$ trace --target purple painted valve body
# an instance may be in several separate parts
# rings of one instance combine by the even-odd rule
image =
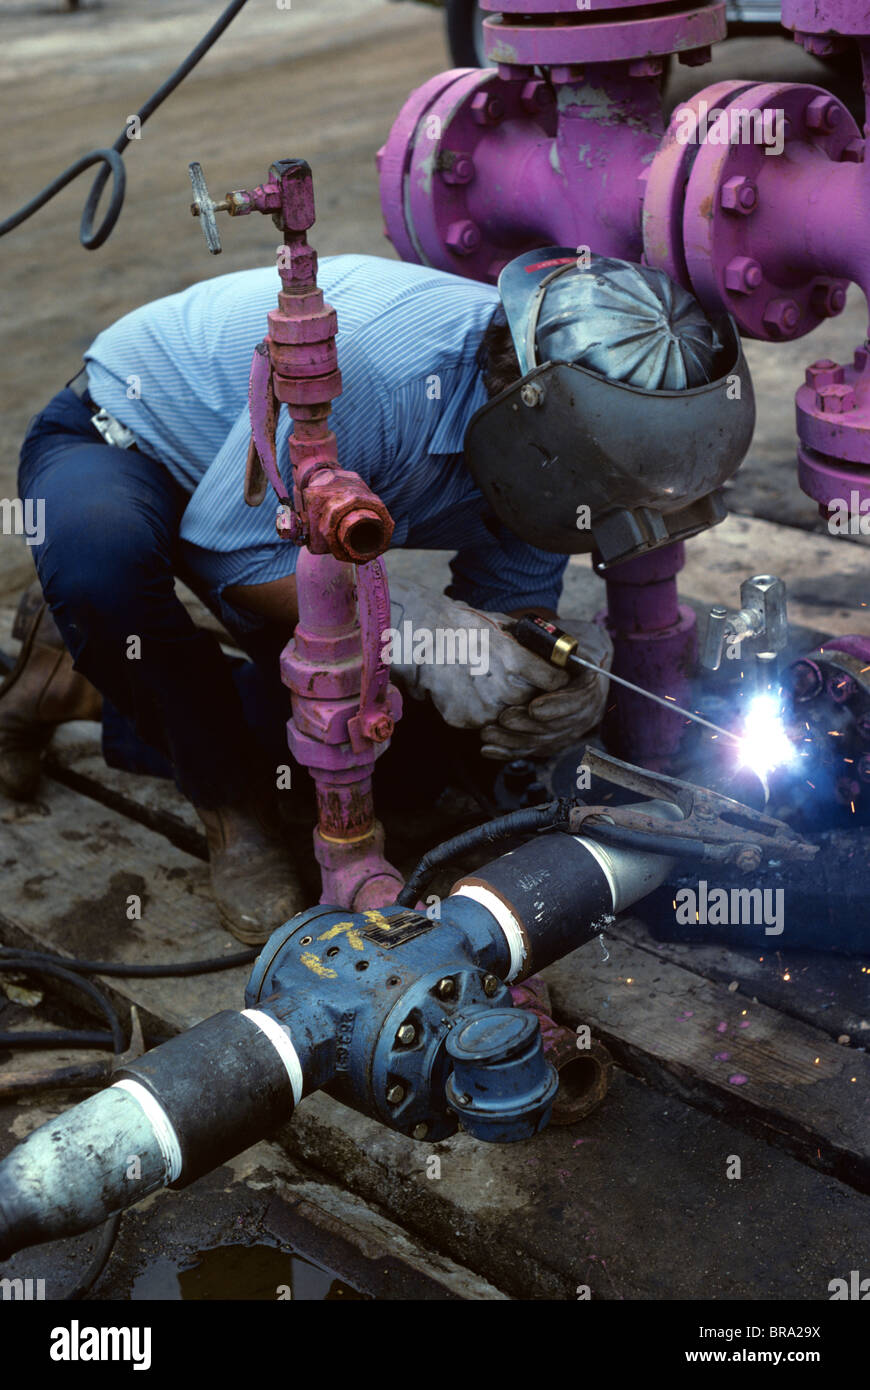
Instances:
[[[388,547],[394,526],[388,511],[357,474],[340,468],[334,433],[327,427],[332,401],[341,390],[335,339],[338,319],[317,286],[317,257],[305,234],[315,221],[312,175],[305,161],[289,160],[272,165],[268,183],[227,197],[235,216],[252,211],[271,212],[284,240],[278,259],[282,285],[277,308],[269,313],[269,334],[253,358],[249,396],[252,431],[245,495],[253,505],[264,500],[267,476],[278,497],[277,533],[301,547],[296,572],[298,619],[294,636],[281,656],[281,676],[291,692],[293,715],[288,724],[288,744],[297,762],[307,767],[316,785],[318,819],[313,842],[322,877],[322,902],[361,911],[393,903],[404,879],[384,857],[384,832],[374,813],[371,779],[374,762],[385,750],[401,711],[401,700],[381,656],[381,634],[389,625],[389,595],[385,568],[379,557]],[[293,500],[289,496],[275,456],[275,427],[280,403],[286,404],[295,426],[288,445],[293,476]]]
[[[679,13],[656,2],[623,18],[624,0],[602,0],[587,9],[572,0],[483,0],[486,51],[498,70],[456,70],[435,76],[409,97],[377,159],[387,233],[401,257],[493,283],[508,259],[546,244],[572,245],[664,269],[713,313],[727,308],[745,336],[783,342],[802,336],[842,310],[851,281],[870,297],[870,176],[861,132],[844,104],[821,88],[791,83],[719,82],[678,107],[666,129],[659,94],[663,58],[671,53],[690,66],[708,61],[710,44],[725,36],[724,5],[689,4]],[[681,703],[694,657],[694,618],[677,603],[675,576],[683,557],[676,551],[669,561],[650,554],[615,568],[608,578],[608,623],[617,645],[615,671]],[[839,497],[870,505],[870,364],[862,343],[852,366],[840,367],[827,379],[814,363],[797,397],[800,485],[824,507]],[[811,53],[839,52],[847,37],[858,42],[869,89],[870,24],[859,0],[783,0],[783,23]],[[676,750],[683,727],[636,696],[614,693],[616,738],[625,757],[662,761]]]

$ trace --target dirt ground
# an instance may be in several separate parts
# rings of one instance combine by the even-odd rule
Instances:
[[[0,495],[14,496],[18,446],[29,419],[78,369],[83,351],[99,330],[133,307],[196,281],[273,258],[272,224],[257,217],[223,226],[224,254],[211,258],[189,210],[188,162],[199,158],[213,193],[258,181],[273,158],[303,154],[314,168],[319,220],[311,239],[321,255],[351,250],[394,256],[384,235],[373,159],[408,93],[449,63],[440,9],[408,0],[294,0],[292,8],[278,10],[272,0],[251,0],[206,58],[147,124],[127,153],[127,195],[119,226],[101,249],[89,253],[78,244],[79,222],[91,180],[91,170],[0,243],[0,275],[4,307],[0,333]],[[34,0],[0,2],[0,211],[8,216],[84,152],[111,143],[131,115],[167,76],[219,13],[221,6],[192,0],[150,0],[147,7],[111,0],[66,15]],[[784,346],[748,345],[759,401],[759,425],[753,449],[732,491],[733,508],[814,528],[817,509],[798,490],[794,477],[793,395],[806,362],[823,355],[846,355],[864,333],[863,297],[853,289],[846,312],[805,340]],[[722,77],[787,78],[836,86],[840,79],[785,38],[735,40],[716,48],[713,63],[702,70],[676,67],[667,91],[671,103]],[[1,537],[0,577],[25,575],[29,561],[20,539]]]

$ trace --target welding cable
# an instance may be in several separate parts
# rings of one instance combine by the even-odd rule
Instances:
[[[42,1032],[20,1031],[0,1032],[0,1048],[52,1048],[58,1046],[80,1048],[112,1048],[114,1039],[110,1033],[90,1030],[55,1029]]]
[[[119,1211],[114,1214],[104,1223],[98,1245],[93,1258],[82,1279],[74,1288],[63,1295],[62,1301],[78,1301],[84,1298],[102,1273],[113,1250],[120,1228],[123,1212]]]
[[[569,830],[570,834],[590,839],[595,839],[618,848],[623,848],[672,857],[699,857],[705,859],[718,860],[715,850],[722,847],[696,839],[614,825],[607,822],[594,822],[587,820],[576,830]]]
[[[40,209],[87,168],[98,163],[102,165],[94,181],[83,210],[80,231],[80,243],[87,250],[97,249],[106,241],[117,223],[123,204],[126,182],[126,171],[121,155],[134,136],[130,132],[133,117],[128,117],[125,127],[111,148],[97,148],[82,156],[58,176],[28,203],[0,224],[0,237],[13,230]],[[200,61],[248,1],[232,0],[212,27],[163,84],[136,113],[136,132]],[[113,182],[109,205],[101,225],[94,232],[93,221],[103,190],[111,174]]]
[[[64,981],[88,996],[98,1007],[107,1019],[111,1032],[111,1042],[115,1053],[119,1055],[125,1051],[126,1043],[122,1026],[118,1015],[110,1000],[93,982],[64,967],[55,960],[29,958],[27,954],[4,950],[0,959],[0,967],[5,971],[14,971],[26,974],[42,975]]]
[[[468,853],[488,846],[499,840],[519,835],[557,828],[566,821],[571,807],[576,803],[564,798],[535,807],[520,809],[463,832],[428,851],[420,860],[397,897],[396,902],[405,907],[413,907],[424,889],[439,867]]]
[[[69,971],[83,975],[95,974],[110,977],[168,978],[192,976],[217,972],[254,963],[259,954],[259,948],[251,948],[228,956],[190,961],[148,965],[135,965],[121,962],[82,960],[50,953],[0,946],[0,970],[7,962],[7,957],[10,953],[27,960],[57,963]]]

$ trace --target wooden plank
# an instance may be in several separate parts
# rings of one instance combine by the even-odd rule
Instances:
[[[53,784],[49,801],[27,806],[0,801],[0,868],[4,874],[0,921],[5,943],[96,959],[151,964],[221,957],[244,949],[222,927],[210,893],[207,865],[176,848],[160,835],[67,788]],[[241,1007],[249,968],[238,967],[222,973],[173,979],[106,979],[103,986],[125,1014],[131,1002],[139,1004],[143,1027],[158,1032],[177,1032],[225,1007]],[[127,919],[128,900],[132,894],[142,899],[142,920]]]
[[[827,1299],[829,1281],[865,1258],[870,1200],[765,1143],[646,1086],[616,1068],[609,1096],[580,1126],[550,1128],[530,1141],[506,1145],[478,1143],[463,1134],[431,1147],[392,1132],[321,1093],[306,1099],[279,1137],[290,1152],[391,1213],[391,1217],[518,1299],[575,1300],[585,1284],[595,1299]],[[741,1179],[729,1180],[725,1173],[735,1157],[740,1159]]]
[[[614,937],[608,940],[608,960],[594,945],[579,949],[543,973],[550,986],[556,1017],[573,1025],[588,1024],[622,1066],[666,1092],[726,1118],[864,1191],[870,1190],[870,1056],[858,1049],[838,1046],[825,1033]]]
[[[741,994],[814,1026],[835,1039],[845,1034],[858,1046],[870,1044],[870,981],[864,961],[813,951],[779,950],[774,942],[759,951],[734,949],[714,944],[659,941],[639,917],[618,918],[610,932],[615,938],[708,979],[727,985],[737,980]]]

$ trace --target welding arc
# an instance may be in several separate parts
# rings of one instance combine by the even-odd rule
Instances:
[[[596,664],[571,653],[567,658],[567,663],[577,665],[598,672],[616,683],[657,703],[667,710],[684,715],[689,719],[708,728],[742,746],[742,741],[740,736],[680,706],[671,700],[661,697],[618,676]]]

